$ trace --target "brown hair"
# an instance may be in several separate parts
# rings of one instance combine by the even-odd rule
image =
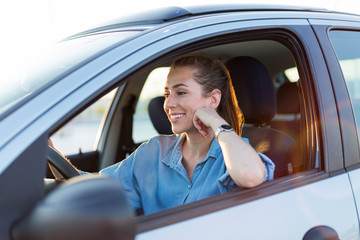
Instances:
[[[190,66],[195,68],[194,79],[202,86],[203,94],[204,96],[210,93],[215,89],[220,89],[222,96],[219,105],[217,109],[218,114],[234,128],[238,135],[241,135],[242,128],[244,123],[244,117],[242,112],[238,105],[237,100],[229,72],[226,67],[221,61],[203,56],[194,55],[177,58],[172,64],[170,70],[180,67]]]

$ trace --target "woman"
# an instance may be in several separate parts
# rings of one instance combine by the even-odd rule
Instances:
[[[137,210],[146,214],[187,203],[207,197],[234,190],[240,187],[249,188],[254,187],[273,178],[274,164],[265,155],[258,153],[248,144],[247,140],[240,137],[243,123],[243,116],[237,104],[229,73],[226,68],[221,62],[202,56],[187,56],[175,60],[170,69],[164,90],[165,101],[164,109],[172,126],[173,135],[154,137],[140,147],[124,161],[104,169],[100,173],[115,177],[123,183],[128,198],[132,206]]]

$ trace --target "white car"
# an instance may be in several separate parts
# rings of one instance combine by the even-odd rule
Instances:
[[[220,5],[183,8],[170,7],[115,21],[68,38],[61,42],[20,79],[8,81],[0,90],[0,240],[34,239],[197,239],[359,239],[360,173],[359,131],[360,117],[360,16],[317,9],[255,5]],[[77,123],[83,115],[93,116],[95,104],[106,100],[107,111],[100,111],[103,118],[93,149],[82,148],[66,155],[81,170],[94,173],[123,159],[141,143],[155,135],[168,133],[168,121],[161,118],[161,83],[173,58],[190,53],[196,53],[220,59],[229,67],[239,104],[244,112],[246,121],[244,133],[254,148],[270,157],[276,164],[275,179],[252,189],[242,189],[208,198],[152,214],[136,216],[131,210],[119,183],[107,178],[95,175],[75,176],[79,173],[67,165],[66,161],[48,148],[48,138],[55,142],[64,127],[81,128]],[[52,178],[47,169],[47,162],[62,175],[69,179]],[[75,134],[77,143],[90,141],[85,128],[80,134]]]

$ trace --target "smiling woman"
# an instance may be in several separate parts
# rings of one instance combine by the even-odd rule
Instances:
[[[274,165],[272,161],[263,154],[255,152],[246,139],[240,138],[242,115],[237,103],[232,102],[235,98],[230,76],[224,64],[219,61],[203,56],[188,56],[179,58],[171,65],[165,86],[165,96],[164,109],[171,123],[174,135],[164,135],[154,137],[142,145],[123,161],[99,172],[103,175],[108,175],[120,181],[124,186],[129,201],[138,214],[148,214],[240,188],[250,188],[273,179]],[[228,123],[237,128],[236,133]]]

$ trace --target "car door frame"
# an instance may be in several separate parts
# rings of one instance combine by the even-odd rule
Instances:
[[[349,176],[358,212],[360,211],[359,205],[360,203],[360,199],[358,196],[360,192],[360,149],[358,132],[358,128],[352,106],[351,102],[351,98],[347,89],[347,84],[334,48],[333,49],[329,33],[330,31],[335,30],[360,32],[360,22],[350,21],[345,22],[343,21],[335,21],[313,20],[310,21],[319,40],[319,41],[323,47],[323,51],[327,64],[328,64],[337,104],[337,108],[339,113],[339,119],[343,143],[344,161],[345,169]],[[359,223],[360,225],[360,217],[358,214]]]
[[[312,80],[310,88],[317,93],[309,93],[309,97],[313,99],[313,103],[320,103],[317,105],[320,116],[320,122],[317,128],[321,130],[320,134],[317,136],[322,143],[320,152],[323,154],[319,157],[324,160],[320,167],[324,171],[317,173],[309,173],[314,183],[331,177],[338,178],[342,178],[348,189],[348,203],[350,203],[352,211],[354,208],[354,203],[352,200],[352,193],[349,186],[348,178],[342,174],[344,170],[342,151],[338,151],[341,143],[339,124],[337,121],[338,114],[333,109],[329,111],[329,107],[334,106],[335,102],[329,78],[329,74],[318,43],[310,27],[305,31],[304,27],[295,26],[291,30],[296,32],[305,41],[306,50],[302,53],[308,55],[307,59],[311,68],[317,69],[309,72],[312,74],[307,78]],[[232,198],[231,194],[226,194],[226,198],[223,196],[217,196],[191,204],[174,209],[138,219],[138,231],[141,235],[141,239],[147,239],[146,235],[147,231],[154,238],[153,232],[158,232],[158,228],[164,229],[169,228],[165,232],[169,230],[175,223],[180,224],[190,219],[206,216],[211,213],[225,211],[227,208],[236,206],[242,203],[251,202],[256,199],[262,199],[263,196],[259,197],[259,194],[266,192],[270,195],[275,193],[270,190],[270,184],[276,185],[273,190],[277,188],[280,192],[293,189],[286,186],[289,182],[283,184],[285,190],[280,187],[278,182],[274,181],[273,183],[264,184],[261,189],[248,190],[249,197],[255,194],[260,198],[248,199],[243,202],[238,198],[248,198],[243,194],[239,193],[236,197],[238,203],[232,203],[225,207],[219,207],[226,201],[230,201]],[[181,220],[174,219],[186,211],[194,213],[192,217],[188,218],[184,216]],[[204,208],[208,208],[206,213],[199,214],[199,208]],[[162,218],[164,223],[156,226],[155,222]],[[354,210],[352,214],[353,219],[358,219]],[[336,119],[336,121],[326,121],[326,119]],[[143,226],[150,222],[152,226]],[[317,109],[312,109],[312,111],[317,111]],[[316,175],[317,179],[312,178]],[[311,182],[303,183],[305,185]]]
[[[238,26],[238,31],[249,31],[261,29],[265,30],[281,28],[285,31],[291,31],[301,39],[307,39],[302,48],[307,49],[297,54],[303,54],[311,56],[302,56],[311,69],[317,69],[317,71],[309,71],[303,68],[303,72],[310,76],[301,76],[305,79],[323,79],[320,83],[317,81],[302,81],[307,82],[308,86],[303,86],[303,88],[316,88],[318,93],[320,89],[325,89],[331,91],[326,66],[321,54],[319,46],[310,26],[305,19],[302,23],[303,25],[298,24],[301,20],[290,19],[289,24],[291,27],[284,26],[280,20],[274,20],[264,21],[259,20],[247,21],[248,26]],[[336,112],[324,110],[335,101],[331,94],[321,95],[318,94],[314,95],[309,92],[308,101],[306,105],[311,106],[310,102],[314,103],[318,102],[323,103],[318,105],[321,116],[321,121],[320,125],[323,126],[321,134],[322,139],[316,139],[322,142],[321,146],[323,155],[318,157],[326,161],[322,167],[324,172],[313,174],[313,172],[300,174],[304,181],[303,184],[306,184],[326,178],[331,174],[336,176],[335,172],[343,168],[341,151],[334,151],[341,143],[338,124],[325,121],[326,118],[337,116]],[[186,207],[183,205],[182,209],[172,210],[172,213],[164,211],[158,215],[154,215],[150,217],[146,216],[139,219],[140,227],[139,232],[146,231],[162,226],[161,224],[155,224],[155,219],[162,218],[167,219],[165,224],[174,223],[188,219],[186,216],[179,217],[184,212],[192,212],[190,218],[201,215],[208,214],[208,210],[200,214],[201,210],[195,211],[193,206]],[[287,188],[283,186],[276,189],[266,190],[262,188],[255,190],[257,196],[264,197],[273,194],[277,191],[279,192],[292,189],[293,186]],[[227,208],[232,206],[225,204],[221,208],[222,201],[226,202],[224,199],[210,200],[218,203],[216,208],[212,203],[210,208],[218,210]],[[202,202],[197,204],[206,206],[211,203]],[[246,200],[231,204],[235,205],[246,202]],[[144,226],[149,222],[153,226]],[[308,182],[304,178],[309,177]],[[205,37],[210,38],[209,34]],[[214,35],[220,35],[218,32]],[[231,198],[229,195],[225,198]],[[259,24],[260,21],[264,25]],[[188,36],[188,33],[183,34]],[[311,83],[315,86],[310,86]],[[172,219],[177,218],[176,221]],[[314,111],[319,111],[315,109]]]
[[[330,38],[328,34],[332,30],[347,30],[360,31],[360,22],[350,21],[345,22],[341,21],[309,20],[322,47],[322,51],[324,55],[328,68],[335,97],[341,131],[343,153],[344,155],[344,165],[346,170],[349,171],[360,167],[360,156],[359,141],[355,119],[351,104],[351,101],[341,67],[337,58],[335,51],[332,46]]]
[[[338,148],[341,144],[340,132],[338,123],[325,121],[325,119],[333,118],[337,119],[337,112],[327,110],[335,102],[334,97],[330,94],[332,90],[329,86],[329,76],[317,41],[309,25],[305,24],[306,20],[297,20],[291,19],[289,22],[290,29],[284,26],[281,20],[259,20],[247,21],[248,27],[238,26],[238,31],[250,31],[255,29],[280,28],[291,31],[301,39],[307,39],[306,42],[302,42],[304,50],[297,54],[304,54],[304,60],[308,63],[310,69],[318,69],[310,71],[304,70],[309,76],[302,76],[303,79],[310,79],[307,81],[302,81],[305,85],[301,87],[313,89],[307,93],[309,94],[305,106],[312,106],[311,102],[320,104],[314,104],[318,109],[312,109],[308,112],[311,115],[318,111],[321,116],[319,117],[320,121],[317,127],[322,132],[316,138],[309,141],[317,141],[320,143],[316,158],[322,163],[320,167],[323,171],[319,172],[313,171],[302,173],[297,176],[302,178],[302,182],[294,184],[297,187],[321,180],[344,172],[343,165],[342,152]],[[230,195],[217,201],[216,197],[209,200],[205,200],[194,205],[184,206],[174,210],[167,211],[148,217],[139,218],[140,232],[142,232],[166,225],[171,224],[219,210],[250,201],[254,199],[243,194],[237,194],[243,196],[247,200],[230,203],[232,197]],[[200,40],[203,38],[210,38],[212,34],[205,34],[204,32],[202,37],[194,36],[189,37],[189,30],[171,35],[172,41],[176,38],[177,44],[173,43],[169,44],[167,38],[160,40],[149,47],[149,51],[156,46],[168,46],[168,48],[182,47],[185,43],[178,38],[186,39],[184,38]],[[274,183],[264,184],[265,187],[255,189],[253,193],[249,193],[249,196],[255,195],[259,198],[294,188],[294,185],[288,184],[279,184],[275,180],[274,184],[278,184],[272,190],[270,186]],[[160,218],[167,219],[165,224],[163,220],[155,224],[155,220]],[[198,206],[207,206],[208,210],[199,210]],[[199,211],[191,211],[196,214],[188,214],[189,209],[196,209]],[[225,34],[230,33],[225,30],[220,34]],[[224,203],[226,198],[230,199],[228,203]],[[286,180],[291,180],[295,176],[291,176]],[[321,94],[320,89],[328,94]],[[211,202],[217,203],[217,207],[214,208],[215,204],[211,204]],[[150,221],[152,226],[146,226]],[[212,209],[209,212],[209,203]],[[300,22],[305,25],[295,24]],[[214,35],[220,35],[217,31]],[[163,31],[164,29],[154,31]],[[315,94],[311,91],[318,92]],[[162,54],[163,50],[158,54]],[[224,25],[227,23],[220,23]]]

